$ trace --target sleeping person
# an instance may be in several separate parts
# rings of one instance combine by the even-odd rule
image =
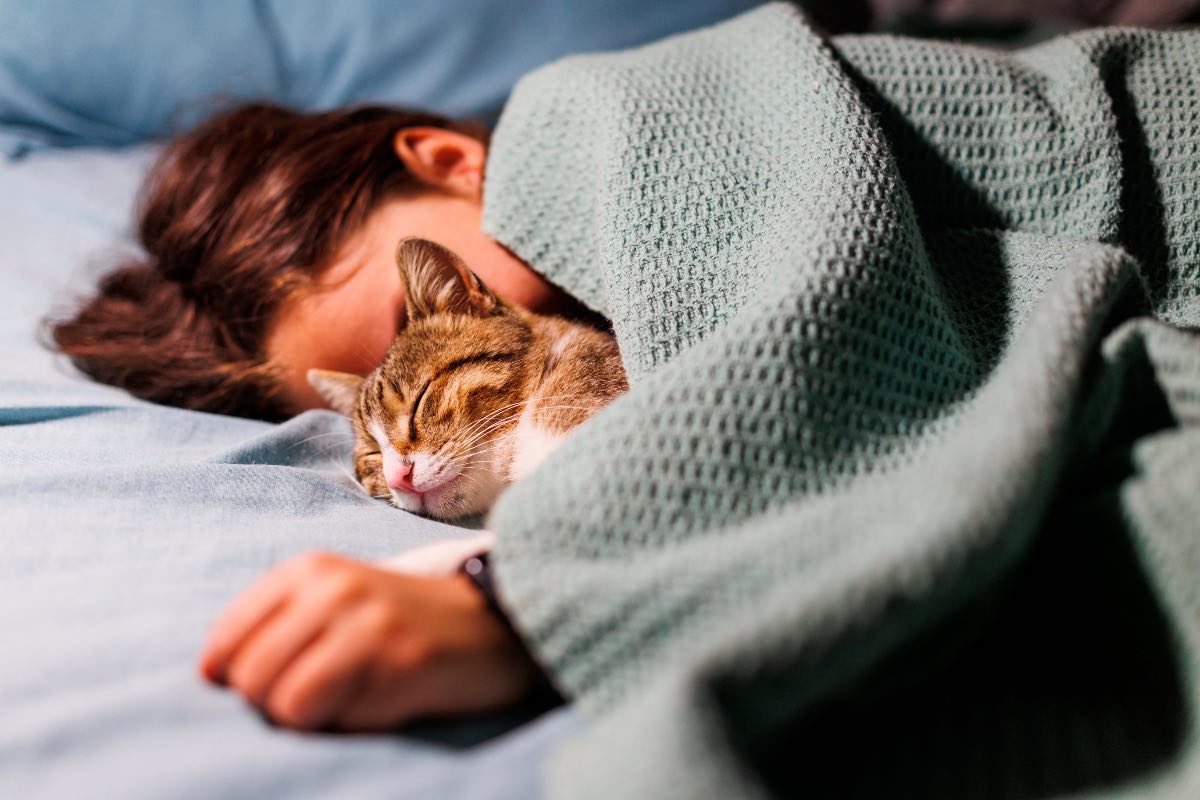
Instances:
[[[427,511],[412,443],[452,417],[454,387],[500,393],[526,329],[553,320],[536,358],[548,365],[560,340],[613,333],[629,388],[610,382],[574,430],[499,496],[489,517],[496,598],[465,573],[422,577],[322,553],[284,563],[242,594],[215,625],[201,667],[285,726],[382,730],[424,716],[478,712],[513,704],[545,676],[596,720],[553,764],[550,785],[563,795],[605,797],[761,797],[778,794],[935,796],[934,788],[978,786],[981,774],[1009,774],[1033,796],[1147,778],[1146,765],[1178,765],[1182,798],[1198,738],[1160,736],[1119,769],[1102,757],[1115,725],[1170,725],[1195,693],[1168,703],[1158,693],[1200,676],[1200,610],[1196,606],[1200,350],[1200,33],[1093,30],[1012,54],[887,37],[821,38],[791,5],[774,4],[720,25],[629,52],[565,59],[522,80],[493,134],[447,119],[374,107],[304,115],[263,104],[229,110],[170,142],[147,181],[139,231],[147,258],[119,269],[54,337],[84,371],[148,399],[199,409],[277,419],[327,404],[306,378],[313,369],[374,378],[324,390],[359,421],[360,474],[381,493]],[[1154,660],[1118,641],[1133,628],[1097,615],[1109,604],[1064,603],[1055,575],[1120,594],[1150,584],[1173,659]],[[408,337],[404,360],[389,351],[433,309],[524,319],[496,338],[455,339],[463,357]],[[436,242],[437,291],[396,267],[398,241]],[[1109,676],[1146,703],[1116,698],[1082,674]],[[1097,550],[1137,553],[1121,562],[1090,556]],[[1071,623],[1039,637],[1046,615]],[[505,405],[493,397],[468,427]],[[1058,753],[1056,771],[1039,767],[1044,752]],[[544,373],[517,370],[533,386]]]
[[[138,232],[147,259],[125,265],[104,278],[97,295],[73,317],[54,327],[55,341],[86,373],[156,402],[275,420],[327,404],[306,377],[313,369],[364,375],[380,366],[409,315],[403,277],[396,264],[397,242],[408,237],[450,244],[505,303],[531,314],[592,319],[585,310],[482,231],[480,219],[487,133],[472,125],[426,114],[372,106],[307,115],[259,103],[223,112],[169,143],[145,182]],[[280,722],[297,727],[387,728],[414,716],[485,709],[519,700],[534,674],[529,657],[464,574],[417,580],[345,559],[322,555],[299,558],[263,579],[274,590],[245,593],[215,627],[201,667],[207,678],[226,683]],[[379,678],[376,687],[348,683],[368,667]],[[369,633],[360,621],[382,614],[392,620]],[[413,690],[419,670],[442,687]],[[351,651],[366,659],[347,670]],[[422,598],[417,606],[403,599],[406,592]],[[334,628],[354,619],[340,634]]]

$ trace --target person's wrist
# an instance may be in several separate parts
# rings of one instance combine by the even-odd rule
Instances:
[[[461,566],[454,577],[467,582],[481,602],[485,604],[492,616],[502,624],[513,642],[519,649],[529,668],[526,701],[545,709],[552,708],[565,702],[564,697],[550,679],[549,675],[534,656],[499,601],[492,578],[488,554],[484,553],[467,559]]]
[[[488,610],[487,600],[480,592],[472,580],[460,571],[440,579],[444,584],[455,603],[466,609],[473,610]]]
[[[507,624],[510,624],[506,610],[500,605],[491,576],[488,553],[481,553],[465,560],[459,567],[458,574],[467,578],[475,588],[478,594],[485,602],[490,610]]]

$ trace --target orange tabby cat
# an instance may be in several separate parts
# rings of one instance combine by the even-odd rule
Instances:
[[[399,508],[447,520],[484,512],[505,487],[529,473],[564,440],[566,434],[628,388],[615,339],[592,328],[559,318],[538,315],[503,302],[452,252],[424,239],[406,239],[398,246],[397,261],[406,289],[407,325],[397,336],[383,364],[366,377],[313,369],[308,380],[337,410],[352,418],[356,437],[354,452],[357,476],[372,495],[388,499]]]

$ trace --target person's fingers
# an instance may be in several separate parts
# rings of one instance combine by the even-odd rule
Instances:
[[[267,621],[282,605],[294,587],[298,577],[321,568],[323,564],[337,558],[323,553],[313,553],[294,558],[272,570],[236,597],[221,615],[210,631],[207,645],[201,656],[200,670],[207,679],[214,682],[226,681],[229,662],[246,638]]]
[[[394,686],[384,687],[368,684],[365,680],[357,693],[351,696],[345,707],[330,721],[338,730],[352,732],[391,730],[424,714],[419,703],[405,687]]]
[[[340,610],[336,603],[325,597],[314,597],[301,595],[292,597],[285,606],[253,632],[230,657],[226,671],[228,684],[255,705],[262,705],[271,687],[288,666],[294,660],[330,626],[337,624],[336,617]]]
[[[344,699],[342,706],[328,721],[343,731],[385,730],[390,729],[453,705],[452,699],[439,695],[437,681],[430,682],[430,669],[431,659],[427,651],[413,638],[392,641],[389,669],[364,676],[354,692]]]
[[[215,682],[225,682],[229,661],[246,637],[262,624],[281,607],[291,588],[291,583],[283,572],[272,572],[238,595],[222,614],[209,632],[208,642],[201,657],[200,668],[203,675],[209,680]]]
[[[265,710],[274,721],[296,728],[313,729],[323,727],[336,717],[349,699],[355,695],[366,678],[379,648],[386,642],[387,634],[381,630],[381,620],[375,609],[364,607],[350,612],[329,627],[290,663],[267,693]]]

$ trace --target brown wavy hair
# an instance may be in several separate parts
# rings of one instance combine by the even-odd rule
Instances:
[[[450,129],[486,141],[486,128],[436,115],[379,106],[367,106],[310,114],[262,103],[234,108],[212,117],[194,129],[169,141],[142,185],[137,212],[137,234],[145,256],[121,265],[101,280],[97,292],[68,318],[48,322],[51,341],[87,375],[151,401],[192,409],[277,420],[291,413],[281,399],[279,378],[263,353],[267,327],[282,303],[321,274],[341,246],[383,201],[421,190],[421,185],[405,168],[393,149],[394,134],[403,127],[428,126]]]

